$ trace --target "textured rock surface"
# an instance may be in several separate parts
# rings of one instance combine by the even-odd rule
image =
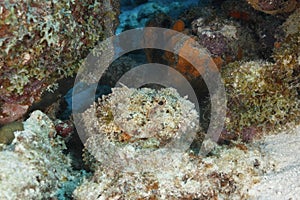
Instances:
[[[182,137],[181,132],[191,134],[199,131],[197,127],[197,116],[191,103],[178,95],[174,89],[167,88],[160,91],[145,88],[141,89],[114,88],[112,94],[102,98],[82,115],[86,130],[89,137],[85,144],[85,149],[88,153],[84,158],[95,171],[93,177],[84,181],[74,192],[75,199],[107,199],[111,198],[132,199],[144,198],[149,199],[175,199],[198,198],[202,199],[221,198],[247,198],[247,189],[259,180],[259,176],[266,166],[259,151],[242,143],[234,144],[230,147],[216,147],[211,156],[204,158],[195,155],[187,149],[180,150],[168,148],[171,142],[177,138]]]
[[[293,86],[289,80],[293,80],[293,76],[290,72],[290,67],[279,66],[275,64],[261,61],[253,61],[243,63],[237,62],[229,64],[222,71],[222,75],[224,79],[226,89],[228,96],[228,110],[226,124],[223,134],[220,136],[223,138],[232,139],[240,136],[245,141],[250,141],[255,137],[262,135],[262,133],[282,130],[290,125],[299,123],[299,97],[297,92],[298,86]]]
[[[275,14],[291,12],[297,7],[297,0],[247,0],[255,9],[266,13],[269,14]]]
[[[74,192],[75,199],[82,200],[87,198],[92,199],[107,199],[111,198],[130,199],[193,199],[248,199],[247,190],[260,180],[260,176],[266,166],[259,151],[255,149],[247,149],[246,145],[241,145],[230,148],[219,148],[214,155],[206,158],[196,157],[187,153],[180,156],[174,156],[174,159],[169,162],[175,165],[166,165],[165,170],[149,171],[141,171],[131,172],[117,171],[112,168],[99,167],[95,172],[92,178],[84,181]],[[155,162],[147,164],[155,166]]]
[[[129,6],[125,6],[122,8],[120,16],[119,15],[120,21],[120,25],[117,30],[116,32],[119,33],[128,29],[144,27],[146,22],[151,19],[156,15],[160,13],[163,13],[168,15],[174,18],[177,18],[181,12],[185,9],[189,8],[190,6],[194,6],[198,4],[197,0],[180,0],[172,1],[168,0],[166,1],[153,0],[149,1],[146,1],[138,5],[134,3],[136,1],[131,1],[131,5]]]
[[[148,88],[136,89],[123,87],[121,88],[113,88],[112,94],[103,97],[89,109],[82,114],[82,119],[84,123],[85,133],[84,137],[87,137],[86,148],[98,161],[107,165],[114,164],[116,168],[127,168],[126,163],[130,162],[138,164],[135,167],[139,168],[138,160],[140,155],[147,154],[164,147],[169,148],[173,150],[173,141],[175,147],[182,140],[190,145],[192,140],[199,128],[198,114],[195,108],[194,104],[179,95],[175,89],[167,88],[157,91]],[[122,156],[130,153],[128,160]],[[157,166],[161,162],[157,159]],[[188,148],[183,145],[184,150]],[[153,158],[149,156],[149,161]],[[148,163],[148,160],[143,161]]]
[[[36,111],[32,113],[30,118],[24,122],[24,130],[14,132],[15,138],[10,146],[4,146],[2,151],[0,151],[0,199],[16,200],[19,199],[47,199],[54,198],[62,184],[72,179],[70,159],[61,152],[66,148],[62,139],[54,138],[55,134],[55,128],[53,123],[46,115],[39,111]]]
[[[13,0],[11,1],[0,1],[0,70],[0,125],[15,120],[23,115],[31,104],[39,99],[43,91],[55,89],[57,80],[64,77],[73,75],[76,71],[80,62],[99,41],[113,34],[118,21],[117,17],[119,10],[118,1],[100,0],[84,0],[42,1]],[[12,115],[12,110],[19,115]]]

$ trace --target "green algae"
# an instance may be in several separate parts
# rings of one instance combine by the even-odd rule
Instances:
[[[14,132],[16,131],[20,131],[24,130],[23,123],[21,122],[13,122],[8,124],[7,124],[0,128],[0,144],[4,144],[8,145],[11,144],[11,143],[15,137]]]

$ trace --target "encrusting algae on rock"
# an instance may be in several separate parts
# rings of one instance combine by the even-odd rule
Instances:
[[[285,33],[277,33],[278,37],[263,31],[279,24],[280,20],[269,26],[262,28],[265,24],[271,24],[274,19],[262,13],[258,16],[264,23],[257,24],[256,12],[249,4],[250,13],[231,7],[236,1],[227,1],[230,9],[226,10],[225,5],[211,12],[197,13],[187,21],[182,18],[173,22],[169,16],[160,18],[170,28],[191,35],[207,48],[221,72],[228,97],[228,106],[226,122],[220,140],[228,145],[217,146],[205,157],[196,154],[198,146],[193,146],[195,139],[200,144],[205,136],[195,105],[172,88],[156,90],[147,88],[135,89],[123,87],[112,89],[112,93],[101,98],[83,113],[79,114],[85,130],[84,162],[94,174],[72,188],[67,198],[80,200],[91,199],[250,199],[248,190],[261,180],[263,174],[274,167],[259,144],[248,142],[263,134],[278,131],[300,122],[299,94],[300,90],[300,39],[299,10],[290,5],[296,0],[284,1],[248,1],[264,12],[274,14],[296,10],[280,28]],[[72,75],[76,70],[81,58],[85,56],[96,41],[101,40],[111,35],[116,23],[116,1],[73,1],[65,1],[53,3],[41,1],[27,3],[11,1],[1,5],[0,12],[1,21],[0,36],[0,47],[3,51],[4,59],[0,58],[0,125],[16,120],[26,111],[31,103],[39,98],[41,93],[60,77]],[[59,199],[64,185],[76,179],[77,174],[72,170],[70,157],[62,153],[66,148],[64,141],[59,135],[64,136],[74,130],[65,123],[58,123],[55,132],[55,125],[47,116],[39,111],[35,111],[24,123],[8,124],[0,129],[0,199]],[[161,60],[177,69],[188,79],[193,80],[202,74],[193,73],[193,67],[183,59],[173,54],[163,53],[157,57],[148,50],[147,58],[151,61]],[[116,62],[116,71],[112,71],[100,82],[113,86],[122,73],[136,62],[123,57]],[[273,45],[273,40],[277,39],[271,59],[268,52],[262,56],[257,51],[264,51]],[[257,37],[265,38],[268,45],[264,48],[257,50],[263,44]],[[191,47],[187,45],[178,52],[191,52]],[[27,34],[23,33],[18,23],[22,24]],[[222,15],[215,15],[218,9],[222,10]],[[11,29],[18,33],[18,35],[11,35]],[[19,8],[26,8],[27,14]],[[224,13],[229,19],[222,19]],[[65,26],[60,22],[66,22]]]
[[[80,0],[76,1],[70,0],[48,1],[40,0],[36,1],[16,0],[0,1],[0,86],[0,124],[4,124],[16,120],[9,111],[14,110],[19,112],[18,118],[22,117],[32,103],[39,100],[43,92],[55,88],[58,80],[65,77],[73,76],[76,72],[80,64],[82,59],[86,57],[90,50],[95,47],[96,43],[108,37],[112,36],[118,23],[118,1],[112,1],[96,0],[88,1]]]
[[[247,0],[249,4],[251,4],[254,9],[261,11],[268,14],[273,14],[273,15],[277,14],[284,13],[292,12],[297,6],[297,0]]]
[[[146,88],[138,89],[134,89],[124,87],[120,88],[114,88],[111,94],[102,98],[83,114],[82,117],[88,138],[85,145],[88,151],[99,161],[104,164],[108,164],[112,161],[106,159],[113,158],[117,168],[121,165],[124,160],[121,155],[125,155],[128,151],[137,156],[141,154],[152,152],[160,148],[167,147],[171,141],[185,136],[183,134],[191,133],[186,139],[187,139],[200,130],[198,115],[193,104],[186,99],[179,96],[175,89],[167,88],[157,91],[153,89]],[[134,155],[132,162],[136,162]]]
[[[111,168],[102,167],[99,165],[92,178],[85,180],[74,192],[74,199],[79,200],[92,199],[96,200],[113,199],[155,199],[159,200],[168,199],[248,199],[247,190],[261,180],[259,176],[263,173],[265,163],[261,160],[261,155],[258,150],[245,151],[235,147],[229,150],[227,147],[219,149],[219,155],[215,155],[203,159],[199,157],[190,155],[186,153],[176,160],[172,160],[179,166],[166,168],[161,171],[137,171],[133,172],[115,171]],[[151,165],[156,163],[148,163]]]
[[[245,141],[250,141],[254,138],[266,133],[277,132],[294,126],[300,123],[300,99],[299,95],[300,87],[300,34],[300,24],[299,18],[300,8],[298,8],[286,21],[280,28],[285,32],[283,38],[280,38],[275,45],[273,56],[275,62],[268,62],[260,60],[244,62],[234,62],[229,64],[221,70],[222,76],[224,78],[225,86],[228,96],[228,110],[225,128],[220,138],[229,140],[234,139],[241,138]]]
[[[66,148],[62,139],[58,137],[55,137],[55,128],[53,123],[46,115],[39,111],[34,111],[29,118],[24,123],[24,130],[15,131],[14,133],[15,137],[11,145],[4,146],[0,153],[0,199],[12,200],[23,199],[47,199],[56,198],[62,185],[68,181],[73,180],[74,178],[71,168],[71,161],[68,156],[64,155],[62,151]]]
[[[297,91],[297,87],[291,87],[288,80],[288,76],[285,78],[280,78],[286,71],[271,63],[260,61],[252,61],[243,63],[239,62],[232,63],[222,70],[222,72],[229,100],[228,101],[228,108],[226,124],[224,131],[220,138],[233,139],[241,138],[245,141],[250,141],[256,137],[262,135],[262,133],[278,131],[289,125],[299,122],[299,99]]]
[[[11,143],[15,137],[14,134],[15,131],[21,131],[25,128],[23,128],[23,123],[21,122],[13,122],[8,124],[7,124],[0,128],[0,145],[3,144],[7,144],[5,145],[11,144]]]
[[[190,133],[201,134],[198,116],[193,104],[178,94],[175,89],[165,88],[158,91],[148,88],[134,89],[124,88],[114,88],[112,94],[103,97],[82,114],[82,117],[88,136],[85,146],[87,153],[85,158],[93,168],[95,174],[90,178],[85,180],[74,192],[74,198],[78,200],[89,199],[107,199],[111,198],[124,199],[210,199],[216,198],[247,199],[247,189],[259,181],[259,176],[263,171],[266,164],[258,150],[244,144],[234,145],[230,147],[216,147],[209,157],[204,158],[196,155],[188,148],[181,151],[168,146],[177,136],[181,129]]]
[[[156,118],[146,118],[153,113],[145,108],[155,108],[168,105],[163,101],[139,101],[154,93],[151,89],[140,90],[121,88],[115,89],[111,95],[103,97],[82,115],[87,132],[88,138],[85,144],[86,160],[93,165],[94,176],[85,180],[74,192],[74,198],[79,200],[87,198],[94,199],[107,199],[111,198],[122,199],[251,199],[248,190],[260,181],[265,172],[274,168],[274,162],[260,149],[262,140],[252,143],[247,143],[260,136],[276,132],[292,127],[300,122],[299,103],[299,68],[300,64],[299,49],[299,8],[287,20],[282,27],[285,33],[283,38],[277,38],[272,58],[267,61],[257,55],[244,59],[231,61],[220,68],[228,98],[228,107],[224,130],[221,134],[220,141],[225,141],[228,145],[218,146],[206,157],[196,156],[193,150],[188,148],[183,152],[169,151],[164,152],[166,157],[156,154],[150,154],[149,152],[161,151],[177,135],[172,133],[172,128],[169,137],[160,137],[159,126],[151,127],[155,131],[145,135],[144,128],[153,120],[157,120],[156,124],[160,124],[166,120],[175,122],[182,113],[173,110],[176,114],[171,116],[163,115],[152,115]],[[205,135],[201,129],[195,128],[196,135]],[[183,30],[183,24],[178,24],[178,30]],[[190,117],[188,121],[194,121]]]

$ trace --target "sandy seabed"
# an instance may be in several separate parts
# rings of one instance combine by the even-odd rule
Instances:
[[[248,191],[251,196],[251,199],[272,200],[278,199],[283,200],[293,200],[300,199],[300,125],[293,130],[287,132],[283,132],[276,135],[267,136],[261,141],[261,150],[271,162],[273,162],[274,169],[264,174],[261,181]]]

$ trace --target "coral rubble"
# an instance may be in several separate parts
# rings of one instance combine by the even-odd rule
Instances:
[[[224,148],[219,150],[220,152],[218,156],[214,156],[207,158],[193,157],[187,153],[172,162],[178,162],[178,166],[166,168],[161,171],[139,171],[133,172],[115,171],[110,168],[105,168],[99,167],[92,178],[84,181],[74,192],[74,196],[76,200],[93,199],[146,199],[238,199],[247,199],[247,189],[260,180],[259,176],[262,172],[264,167],[264,163],[261,158],[261,154],[256,150],[246,152],[235,147],[231,149]],[[151,165],[156,163],[148,163]]]
[[[17,199],[48,199],[56,197],[57,193],[63,184],[74,178],[72,172],[69,158],[61,152],[66,148],[63,140],[58,137],[55,137],[55,128],[53,123],[46,115],[39,111],[35,111],[31,115],[23,124],[25,130],[15,131],[14,133],[15,137],[11,145],[5,146],[1,152],[0,150],[0,199],[8,199],[12,200]]]

